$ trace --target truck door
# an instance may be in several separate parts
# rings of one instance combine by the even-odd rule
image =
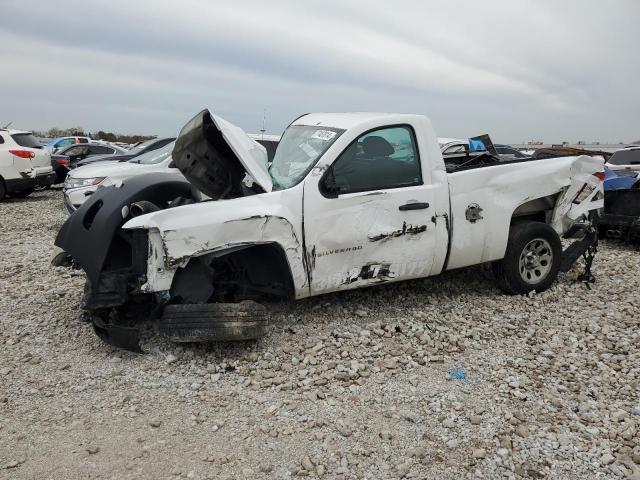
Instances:
[[[407,124],[373,130],[363,134],[348,146],[325,172],[312,172],[304,182],[304,230],[311,294],[356,288],[368,285],[432,275],[436,242],[435,195],[442,193],[424,180],[430,176],[421,171],[421,163],[414,130]]]

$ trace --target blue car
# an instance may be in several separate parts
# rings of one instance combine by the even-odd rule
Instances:
[[[88,137],[80,136],[71,136],[69,137],[59,137],[48,142],[45,146],[51,153],[55,153],[60,149],[75,144],[88,143],[92,140]]]
[[[605,166],[605,171],[604,188],[605,192],[614,190],[629,189],[637,182],[640,174],[636,173],[632,175],[627,174],[621,175],[610,169]]]

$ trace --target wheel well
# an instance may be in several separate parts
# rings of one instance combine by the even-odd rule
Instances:
[[[294,298],[294,285],[286,255],[282,247],[275,243],[262,244],[232,248],[228,251],[216,252],[191,259],[187,265],[176,272],[170,292],[172,299],[178,303],[236,302],[244,300],[281,300]]]
[[[516,208],[513,213],[511,219],[511,224],[519,223],[523,221],[536,221],[544,223],[549,223],[550,218],[556,203],[559,193],[547,196],[538,198],[527,201]]]

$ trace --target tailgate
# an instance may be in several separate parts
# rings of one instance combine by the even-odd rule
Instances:
[[[42,149],[23,148],[19,151],[26,151],[33,155],[29,158],[25,158],[24,156],[12,155],[14,167],[19,172],[32,177],[34,176],[48,173],[52,171],[51,160],[50,154]]]
[[[31,164],[34,169],[40,170],[44,167],[51,167],[51,157],[47,150],[40,148],[42,149],[32,149],[35,155],[31,160]]]
[[[33,176],[51,171],[51,157],[49,151],[43,148],[34,136],[29,132],[11,132],[11,137],[16,144],[16,148],[12,148],[14,166],[20,173],[24,173]]]

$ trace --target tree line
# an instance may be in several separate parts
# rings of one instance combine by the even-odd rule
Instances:
[[[54,138],[72,136],[86,136],[96,140],[100,140],[112,142],[120,142],[130,144],[148,140],[157,137],[152,135],[135,135],[107,132],[100,130],[96,132],[86,132],[83,127],[74,127],[63,129],[55,127],[45,131],[35,131],[33,132],[35,136],[48,138]]]

